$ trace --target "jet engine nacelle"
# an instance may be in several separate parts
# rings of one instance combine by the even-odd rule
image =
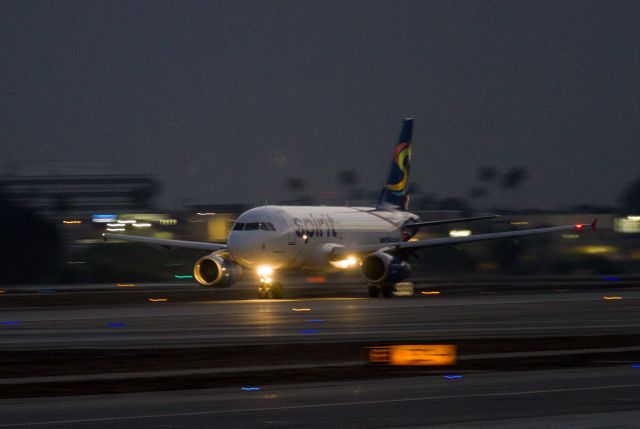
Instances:
[[[201,285],[209,287],[217,287],[221,288],[231,286],[239,280],[242,275],[242,267],[238,264],[232,261],[223,258],[214,252],[204,257],[197,261],[194,267],[194,277]]]
[[[362,262],[361,269],[362,274],[367,281],[372,284],[392,284],[403,281],[411,275],[411,267],[407,262],[403,261],[398,258],[386,253],[378,252],[367,255]]]

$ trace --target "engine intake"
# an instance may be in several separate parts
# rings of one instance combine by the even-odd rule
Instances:
[[[194,267],[194,276],[200,285],[211,287],[229,287],[236,283],[242,276],[242,267],[238,264],[232,261],[223,258],[214,252],[204,257],[197,261]]]
[[[389,254],[388,253],[373,253],[364,258],[361,267],[361,272],[363,276],[369,283],[376,284],[391,284],[403,281],[411,275],[411,268],[408,263],[400,259]]]

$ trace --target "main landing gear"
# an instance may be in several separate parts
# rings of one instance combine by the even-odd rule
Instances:
[[[373,298],[377,298],[381,295],[386,298],[391,298],[395,289],[394,284],[386,284],[382,285],[370,284],[368,288],[369,297]]]
[[[258,295],[260,299],[279,299],[283,298],[283,287],[281,283],[277,282],[261,282],[258,291]]]

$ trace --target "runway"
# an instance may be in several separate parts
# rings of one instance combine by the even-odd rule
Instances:
[[[349,285],[322,285],[324,294],[336,291],[337,297],[317,296],[278,300],[233,299],[238,292],[216,291],[220,299],[200,299],[188,289],[181,299],[162,299],[176,285],[147,285],[135,290],[91,286],[83,290],[14,292],[0,296],[0,357],[2,397],[0,401],[1,427],[24,424],[45,427],[159,427],[212,427],[276,426],[406,427],[438,424],[453,427],[533,427],[563,421],[574,427],[590,427],[599,421],[620,421],[619,427],[638,418],[635,404],[640,384],[640,318],[637,308],[640,298],[640,286],[633,283],[573,282],[550,282],[511,289],[503,285],[471,284],[419,284],[415,297],[374,299],[351,296],[363,292]],[[368,347],[393,344],[453,344],[458,349],[456,366],[433,368],[373,366],[367,360]],[[96,302],[95,292],[101,297],[118,295],[117,303]],[[33,305],[19,305],[4,298],[14,296],[32,301]],[[62,302],[48,299],[64,295]]]
[[[427,377],[306,384],[255,386],[249,391],[240,387],[155,393],[5,400],[0,402],[0,411],[3,417],[0,427],[95,428],[135,428],[180,427],[199,428],[222,427],[399,427],[486,428],[530,428],[542,426],[584,428],[607,427],[637,427],[640,416],[637,406],[637,398],[640,391],[640,370],[625,365],[609,368],[563,371],[554,370],[526,372],[470,373],[461,378]]]
[[[640,288],[622,290],[568,291],[562,289],[535,293],[479,293],[448,296],[446,292],[435,295],[417,295],[411,298],[377,299],[353,298],[320,298],[281,300],[238,300],[179,303],[146,300],[141,304],[105,305],[82,305],[81,299],[75,306],[11,308],[3,309],[0,324],[0,346],[4,350],[85,348],[89,347],[124,348],[149,347],[160,348],[319,342],[387,341],[416,338],[426,340],[503,337],[507,336],[528,337],[628,334],[638,332],[640,320],[637,310]]]

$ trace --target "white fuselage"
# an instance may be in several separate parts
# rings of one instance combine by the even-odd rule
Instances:
[[[262,265],[267,265],[275,269],[290,268],[321,270],[332,269],[331,254],[334,248],[343,246],[377,244],[402,241],[401,227],[408,220],[418,218],[410,212],[377,210],[373,208],[316,206],[264,206],[249,210],[240,215],[233,230],[229,234],[227,246],[229,254],[235,261],[248,268],[256,268]]]

